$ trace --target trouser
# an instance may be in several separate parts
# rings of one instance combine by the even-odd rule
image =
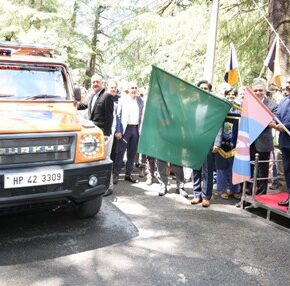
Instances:
[[[110,157],[113,162],[114,163],[116,159],[117,147],[118,140],[117,140],[114,136],[113,141],[111,152]]]
[[[274,151],[272,151],[271,154],[272,154],[272,158],[270,159],[274,160],[272,162],[272,176],[273,174],[272,184],[277,184],[279,183],[278,174],[278,165],[276,160],[276,156]]]
[[[157,178],[160,184],[166,187],[167,189],[168,182],[168,178],[166,172],[167,162],[157,159]]]
[[[216,182],[217,180],[217,191],[222,193],[226,192],[228,187],[229,187],[230,191],[234,193],[239,193],[240,191],[240,184],[234,185],[232,183],[232,170],[233,162],[234,158],[232,157],[230,158],[226,158],[228,159],[223,158],[224,166],[219,166],[217,163],[217,168],[221,167],[220,168],[222,169],[217,169],[216,174],[217,172]]]
[[[178,189],[180,188],[184,188],[184,185],[185,181],[184,176],[183,167],[176,165],[173,164],[172,166],[173,168],[173,170],[172,170],[176,177],[176,185]]]
[[[212,195],[213,185],[213,177],[214,163],[214,159],[212,151],[210,150],[202,167],[200,170],[193,170],[193,195],[196,197],[204,199],[210,199]]]
[[[290,192],[290,149],[288,148],[283,148],[281,149],[282,153],[282,157],[284,173],[285,178],[286,182],[286,190],[289,194]]]
[[[224,170],[218,169],[217,172],[217,191],[222,193],[226,192],[228,187],[229,187],[230,191],[234,193],[239,193],[240,191],[240,184],[233,185],[232,182],[232,166],[230,166],[226,169],[222,169]]]
[[[126,174],[127,175],[131,175],[132,171],[133,171],[134,161],[137,151],[137,147],[139,138],[138,125],[127,125],[127,127],[123,136],[117,143],[117,150],[116,159],[114,165],[114,175],[118,176],[120,173],[122,166],[124,156],[126,149],[127,151]]]
[[[262,194],[260,193],[266,194],[267,192],[268,183],[269,169],[269,162],[258,163],[257,178],[266,178],[262,180],[257,180],[257,194]],[[268,161],[270,157],[270,152],[258,152],[254,144],[253,143],[250,147],[250,155],[251,161],[255,161],[255,154],[258,153],[259,155],[259,161]],[[255,165],[251,164],[251,176],[253,179],[254,170],[254,166]]]
[[[157,159],[157,174],[158,174],[157,178],[160,184],[165,186],[166,188],[168,184],[168,177],[166,173],[167,162]],[[183,188],[184,186],[184,179],[183,168],[180,166],[173,164],[172,166],[172,170],[174,173],[176,177],[176,182],[177,188]]]
[[[107,140],[106,139],[105,146],[106,154],[107,158],[110,158],[110,156],[113,144],[114,139],[114,135],[110,135]],[[111,172],[110,182],[109,185],[109,189],[113,189],[113,173]]]
[[[275,158],[277,159],[277,167],[278,175],[283,178],[284,174],[284,171],[283,162],[279,161],[282,160],[282,153],[280,149],[279,148],[275,148],[274,150],[275,154]]]
[[[146,158],[146,167],[147,179],[153,179],[156,167],[156,162],[155,158],[148,156]]]

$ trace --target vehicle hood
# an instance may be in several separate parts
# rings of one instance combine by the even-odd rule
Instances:
[[[0,134],[23,133],[32,133],[72,131],[81,131],[81,125],[77,115],[77,111],[73,101],[66,102],[62,101],[52,102],[29,102],[17,101],[19,102],[0,101]]]

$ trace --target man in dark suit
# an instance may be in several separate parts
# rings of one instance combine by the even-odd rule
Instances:
[[[277,116],[279,120],[280,120],[282,124],[278,124],[276,127],[277,130],[280,131],[279,138],[279,145],[282,152],[282,157],[284,172],[285,177],[288,196],[288,198],[284,201],[277,203],[281,206],[289,206],[290,183],[290,137],[283,126],[284,125],[289,131],[290,127],[290,83],[286,88],[287,93],[289,94],[285,96],[285,97],[279,104],[277,112]]]
[[[276,123],[274,121],[269,124],[253,143],[251,144],[250,149],[250,160],[253,161],[255,160],[255,154],[258,153],[259,155],[259,161],[268,161],[270,158],[270,152],[274,150],[273,137],[272,132],[272,128],[276,127]],[[254,81],[252,87],[255,94],[267,107],[271,112],[275,113],[277,109],[277,104],[271,100],[266,97],[266,82],[263,78],[259,78]],[[257,181],[257,190],[256,194],[266,194],[268,185],[269,166],[269,162],[262,162],[264,163],[259,163],[258,168],[258,174],[257,178],[265,178],[267,179]],[[254,167],[251,163],[251,174],[253,178],[253,169]],[[248,192],[251,194],[251,190]]]
[[[103,81],[101,76],[94,74],[91,79],[91,82],[93,93],[90,98],[88,106],[88,118],[93,121],[95,125],[99,127],[104,132],[105,140],[111,135],[112,131],[113,115],[114,105],[112,97],[110,94],[105,92],[105,88],[103,86]]]
[[[103,81],[101,76],[94,74],[91,79],[91,84],[93,92],[89,100],[88,107],[88,118],[97,126],[103,131],[106,142],[106,149],[112,149],[108,147],[109,139],[113,139],[109,136],[113,133],[112,132],[113,116],[114,108],[113,96],[109,93],[105,93],[105,89],[103,86]],[[113,178],[111,178],[111,182],[109,187],[107,191],[105,192],[104,196],[112,195],[113,191],[113,186],[112,182]],[[111,150],[105,150],[109,153],[106,155],[110,156]]]

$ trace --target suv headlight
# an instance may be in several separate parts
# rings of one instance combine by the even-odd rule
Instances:
[[[84,135],[80,141],[80,151],[83,155],[88,157],[93,156],[97,154],[99,150],[99,140],[96,136],[89,134],[85,135]]]
[[[102,133],[98,134],[99,133],[81,133],[79,134],[78,134],[76,150],[76,157],[75,161],[76,163],[80,163],[96,161],[101,160],[105,158],[105,154],[104,141]]]

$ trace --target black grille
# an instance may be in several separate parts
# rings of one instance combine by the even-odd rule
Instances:
[[[45,164],[53,162],[66,162],[69,160],[73,160],[74,153],[73,150],[75,138],[73,135],[71,136],[41,137],[39,134],[35,138],[31,137],[19,138],[20,136],[13,138],[6,138],[2,139],[0,136],[0,166],[15,164],[24,165],[22,164],[37,163],[45,163]]]

